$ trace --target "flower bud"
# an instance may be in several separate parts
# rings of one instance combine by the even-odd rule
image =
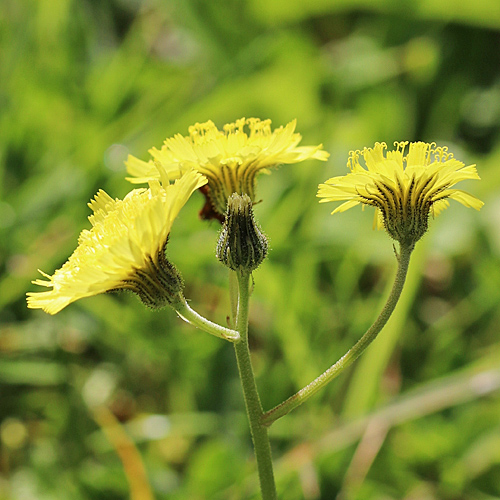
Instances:
[[[257,268],[267,255],[268,249],[268,245],[267,238],[258,226],[253,215],[252,202],[249,196],[245,194],[241,195],[234,193],[229,197],[224,224],[220,233],[216,251],[217,258],[226,266],[235,271],[240,270],[251,272]]]

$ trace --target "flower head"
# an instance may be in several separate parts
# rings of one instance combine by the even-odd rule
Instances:
[[[385,143],[376,143],[373,148],[366,148],[362,151],[351,151],[347,164],[351,172],[344,176],[333,177],[319,186],[318,197],[322,198],[319,202],[346,201],[331,213],[341,212],[360,204],[369,205],[376,208],[377,223],[379,227],[383,226],[394,239],[405,244],[414,244],[427,230],[429,214],[436,215],[449,205],[448,199],[453,199],[468,207],[478,210],[483,206],[483,202],[470,194],[452,187],[458,182],[468,179],[480,179],[474,165],[465,166],[462,162],[456,160],[446,147],[436,147],[434,143],[414,142],[395,143],[396,150],[384,152],[387,147]],[[363,157],[366,168],[360,164],[360,157]]]
[[[101,189],[88,205],[94,212],[89,218],[93,228],[81,232],[77,247],[66,263],[51,276],[41,272],[47,281],[39,279],[32,283],[52,289],[45,292],[27,293],[28,308],[40,308],[53,315],[78,299],[120,289],[130,290],[138,294],[144,303],[153,307],[161,307],[178,299],[183,287],[182,278],[165,256],[166,244],[174,219],[194,191],[206,183],[206,179],[195,171],[189,171],[173,184],[169,184],[167,180],[150,182],[150,188],[134,189],[122,200],[112,198]]]
[[[297,147],[301,139],[301,135],[295,132],[296,121],[272,131],[270,120],[250,119],[241,118],[234,123],[227,124],[219,131],[212,121],[191,126],[187,137],[178,134],[171,138],[166,139],[161,149],[152,148],[149,152],[153,158],[147,163],[130,155],[126,163],[128,172],[132,177],[127,179],[134,183],[142,183],[159,177],[155,164],[161,164],[171,178],[178,178],[186,169],[193,168],[207,177],[209,183],[202,189],[207,198],[207,204],[200,214],[206,218],[217,218],[222,221],[225,213],[229,196],[234,193],[247,194],[253,203],[255,200],[256,174],[262,171],[268,173],[268,169],[283,164],[293,164],[309,159],[326,160],[329,155],[319,146]]]

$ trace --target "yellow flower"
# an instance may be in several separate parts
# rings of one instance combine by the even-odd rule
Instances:
[[[293,164],[309,159],[327,160],[329,154],[321,149],[322,145],[311,147],[297,147],[301,139],[301,134],[295,133],[296,121],[272,131],[270,120],[250,119],[241,118],[234,123],[226,124],[220,132],[212,121],[191,126],[187,137],[178,134],[171,138],[166,139],[161,149],[153,148],[149,151],[153,159],[146,163],[130,155],[126,163],[131,183],[142,183],[159,177],[155,164],[161,164],[171,178],[177,178],[184,170],[192,167],[207,177],[208,182],[203,191],[207,198],[207,204],[200,214],[204,218],[216,218],[223,220],[229,198],[233,193],[246,194],[255,202],[255,178],[257,173],[261,171],[268,173],[268,169],[283,164]]]
[[[66,263],[51,276],[40,271],[49,281],[38,279],[32,283],[50,288],[50,291],[27,294],[28,308],[40,308],[51,314],[55,314],[78,299],[120,289],[130,290],[138,294],[143,302],[152,307],[160,307],[178,300],[183,288],[182,278],[165,256],[166,244],[174,219],[194,191],[206,183],[206,179],[195,171],[189,171],[173,184],[169,184],[164,175],[161,183],[156,180],[151,181],[149,188],[134,189],[122,200],[112,198],[101,189],[88,205],[94,212],[89,218],[93,228],[81,232],[77,247]]]
[[[392,238],[402,243],[411,245],[421,238],[427,229],[429,214],[436,215],[449,205],[448,199],[453,199],[468,207],[478,210],[483,206],[483,202],[470,194],[452,187],[460,181],[470,179],[480,179],[474,165],[465,166],[463,162],[456,160],[446,147],[438,147],[434,144],[419,142],[410,143],[406,153],[407,142],[395,143],[396,150],[384,152],[387,147],[385,143],[376,143],[373,148],[366,148],[362,151],[351,151],[347,164],[351,172],[344,176],[333,177],[319,186],[318,197],[324,198],[319,202],[340,201],[347,200],[331,213],[345,211],[361,203],[375,207],[378,227],[384,226]],[[364,158],[365,168],[360,164],[360,155]]]

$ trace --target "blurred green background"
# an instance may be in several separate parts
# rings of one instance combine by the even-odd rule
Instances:
[[[417,246],[405,291],[392,320],[362,359],[313,399],[270,428],[281,499],[409,499],[500,499],[500,3],[496,0],[178,0],[3,0],[0,6],[0,500],[130,499],[128,478],[137,477],[139,451],[155,499],[257,499],[259,489],[232,346],[183,324],[171,310],[149,311],[131,294],[105,295],[79,301],[53,317],[26,308],[25,293],[36,289],[37,267],[51,274],[73,251],[80,230],[89,227],[87,202],[100,187],[120,198],[130,190],[123,163],[128,153],[147,160],[147,150],[175,133],[186,134],[189,125],[211,119],[219,126],[243,116],[272,119],[275,128],[297,118],[304,145],[324,144],[331,160],[287,166],[260,178],[256,214],[272,245],[270,257],[255,274],[250,331],[255,367],[264,406],[270,409],[327,368],[363,334],[386,298],[396,266],[391,243],[383,231],[372,231],[372,212],[356,209],[331,217],[332,204],[319,205],[315,196],[318,183],[345,172],[348,152],[380,141],[421,140],[446,145],[465,163],[476,163],[483,181],[460,185],[487,203],[479,214],[456,203],[430,224],[430,231]],[[227,272],[213,256],[219,226],[197,220],[204,198],[196,192],[174,225],[168,253],[184,275],[193,307],[224,325],[228,313]],[[135,492],[132,500],[147,500],[152,497]]]

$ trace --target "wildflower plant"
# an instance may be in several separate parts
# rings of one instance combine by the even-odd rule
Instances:
[[[101,190],[89,204],[94,213],[89,218],[92,228],[81,232],[77,248],[65,264],[52,275],[42,273],[47,280],[35,280],[34,284],[47,287],[49,291],[28,293],[28,307],[54,314],[78,299],[110,291],[132,290],[146,306],[157,308],[170,305],[184,321],[233,343],[255,452],[262,496],[264,500],[277,499],[268,431],[269,426],[308,399],[358,358],[383,328],[396,306],[404,285],[412,252],[417,242],[427,231],[429,218],[446,208],[452,199],[479,211],[483,203],[470,194],[453,187],[462,180],[480,179],[474,165],[465,166],[443,147],[421,142],[395,144],[395,150],[389,152],[385,143],[376,143],[374,147],[351,152],[347,163],[350,173],[334,177],[319,186],[318,196],[321,202],[344,201],[332,213],[342,212],[360,204],[375,207],[375,225],[384,229],[399,246],[396,252],[398,266],[394,284],[386,303],[375,322],[349,351],[314,380],[282,403],[267,411],[262,407],[252,367],[248,342],[248,319],[252,272],[262,264],[268,253],[268,242],[253,213],[257,175],[281,164],[291,164],[313,159],[325,161],[329,155],[320,145],[300,147],[301,135],[295,132],[295,121],[272,131],[270,120],[241,119],[218,130],[212,122],[191,126],[187,137],[178,135],[166,140],[161,149],[151,148],[148,163],[131,156],[126,161],[130,182],[147,183],[149,187],[132,190],[123,200],[114,199]],[[216,218],[223,224],[216,249],[216,257],[230,270],[229,291],[231,303],[230,328],[216,324],[203,317],[189,306],[183,294],[184,284],[181,274],[165,255],[173,220],[197,188],[206,196],[206,204],[201,213],[202,218]]]

